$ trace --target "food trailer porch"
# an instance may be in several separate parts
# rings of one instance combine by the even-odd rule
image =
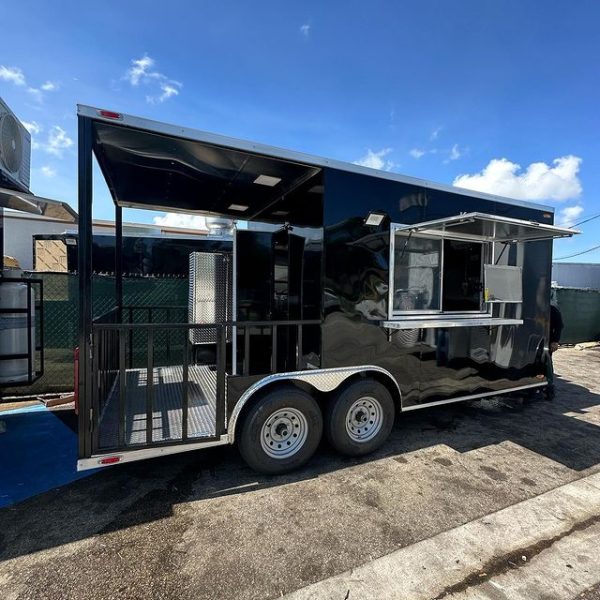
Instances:
[[[240,148],[239,142],[224,145],[224,138],[194,132],[85,107],[79,107],[80,236],[79,247],[81,356],[93,358],[81,361],[79,383],[80,427],[91,429],[91,435],[81,437],[80,458],[104,452],[199,442],[227,443],[226,376],[250,377],[254,374],[307,368],[303,355],[303,338],[321,322],[290,314],[265,322],[252,318],[252,310],[238,317],[235,306],[224,318],[191,322],[154,322],[152,306],[136,312],[122,302],[122,211],[124,207],[200,214],[278,225],[284,236],[294,227],[322,227],[322,169],[300,161],[263,155],[256,147]],[[115,271],[115,305],[106,315],[91,315],[91,254],[92,156],[96,157],[115,204],[116,240]],[[229,258],[233,280],[230,293],[235,294],[235,246]],[[202,334],[211,343],[198,346],[194,341]]]

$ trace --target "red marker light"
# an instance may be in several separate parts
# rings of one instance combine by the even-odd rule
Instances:
[[[99,110],[98,112],[100,116],[110,119],[114,119],[118,120],[122,119],[122,115],[119,113],[111,111],[105,110]]]
[[[118,456],[110,456],[112,457],[108,457],[100,459],[99,464],[106,465],[108,465],[116,463],[120,461],[122,457]]]

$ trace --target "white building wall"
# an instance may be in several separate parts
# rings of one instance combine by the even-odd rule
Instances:
[[[77,233],[77,225],[26,214],[4,210],[4,254],[16,258],[23,270],[33,270],[33,235],[40,234],[50,234]]]
[[[41,234],[78,234],[78,225],[50,219],[36,215],[4,209],[4,255],[11,256],[17,259],[24,270],[33,270],[33,236]],[[141,237],[164,236],[170,238],[211,238],[218,239],[229,234],[228,230],[218,230],[222,235],[211,235],[212,232],[207,229],[187,229],[162,225],[131,223],[124,222],[123,227],[123,235],[127,237]],[[113,221],[93,220],[93,234],[114,235],[115,230]]]

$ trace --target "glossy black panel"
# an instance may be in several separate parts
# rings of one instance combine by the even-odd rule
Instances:
[[[551,242],[531,242],[507,246],[498,264],[522,265],[524,274],[524,304],[494,305],[495,316],[523,318],[523,326],[403,330],[390,334],[379,325],[388,313],[389,249],[389,222],[410,224],[456,215],[462,212],[479,212],[552,223],[552,215],[540,210],[423,188],[356,174],[327,170],[325,174],[325,245],[324,308],[326,317],[323,329],[323,367],[373,364],[388,369],[397,379],[401,387],[404,405],[429,402],[460,396],[481,393],[540,382],[543,371],[541,352],[548,329],[549,290],[551,261]],[[462,310],[476,306],[480,284],[476,267],[471,266],[464,253],[455,250],[454,286],[445,278],[449,288],[447,302]],[[380,227],[367,227],[363,223],[369,212],[376,209],[384,211],[389,217]],[[496,257],[503,248],[497,245]]]
[[[479,311],[482,307],[482,294],[483,290],[482,271],[483,246],[479,243],[468,242],[453,240],[444,240],[443,296],[442,301],[442,310],[447,311]]]
[[[241,230],[237,232],[237,300],[238,320],[267,321],[292,321],[320,319],[321,298],[322,231],[318,229],[293,229],[286,227],[273,232],[263,232],[251,230]],[[248,341],[251,357],[249,374],[270,373],[272,368],[271,355],[273,345],[272,328],[253,328]],[[298,367],[296,349],[299,344],[298,331],[295,326],[278,326],[276,333],[277,358],[275,363],[278,372],[295,371]],[[319,327],[313,325],[302,327],[301,366],[309,364],[314,368],[321,365],[321,337]],[[243,348],[245,331],[241,327],[238,333],[238,347]]]
[[[237,290],[237,319],[257,321],[272,319],[273,303],[273,280],[274,264],[272,248],[273,240],[273,234],[269,232],[261,232],[240,230],[236,232]]]

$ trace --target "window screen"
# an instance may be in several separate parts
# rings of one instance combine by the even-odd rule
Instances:
[[[394,288],[393,311],[439,311],[441,306],[440,297],[440,275],[442,240],[438,239],[411,236],[404,234],[396,234],[394,256]]]
[[[520,267],[510,266],[485,265],[484,269],[485,285],[485,302],[508,303],[518,303],[522,302],[522,270]]]

